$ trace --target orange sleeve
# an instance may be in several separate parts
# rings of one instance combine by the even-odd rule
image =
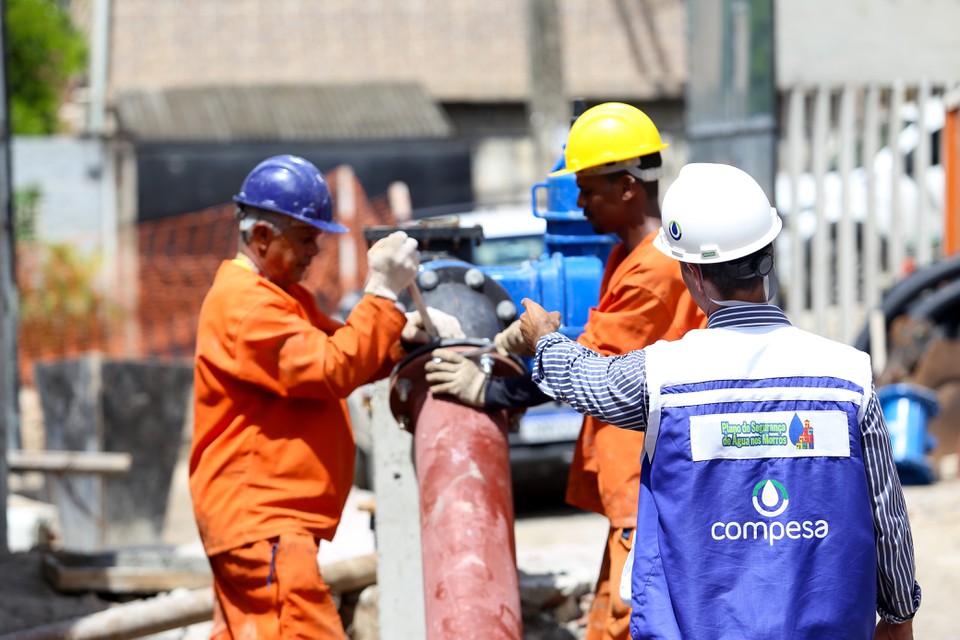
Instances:
[[[585,330],[578,340],[581,344],[604,355],[618,355],[647,346],[661,339],[672,340],[680,338],[688,331],[702,326],[706,319],[693,300],[682,280],[679,264],[658,251],[651,243],[656,234],[651,233],[627,255],[623,244],[616,246],[608,259],[597,307],[591,310]],[[631,527],[635,525],[640,473],[640,460],[644,439],[643,433],[616,428],[586,416],[574,453],[571,465],[566,497],[570,504],[605,515],[613,527]]]
[[[585,346],[604,355],[615,355],[642,348],[656,341],[665,335],[673,323],[676,311],[639,282],[632,286],[621,286],[611,297],[607,299],[602,311],[598,308],[591,309],[585,329],[578,341]]]
[[[601,298],[598,305],[590,311],[585,329],[578,341],[585,346],[604,355],[617,355],[645,347],[659,340],[675,340],[681,338],[687,331],[705,326],[706,318],[696,305],[682,280],[679,263],[664,255],[651,245],[655,234],[649,234],[640,245],[627,255],[619,244],[608,260],[601,289]]]
[[[360,384],[364,384],[377,381],[390,375],[396,363],[403,359],[408,354],[398,336],[390,348],[388,357],[374,373],[366,380]],[[316,299],[304,289],[304,293],[309,299],[309,303],[301,296],[297,296],[308,310],[314,316],[314,323],[328,335],[332,335],[338,330],[345,326],[343,322],[338,321],[323,314],[316,306]],[[378,306],[378,308],[387,306],[384,299],[368,294]],[[397,307],[391,304],[390,306]]]
[[[344,324],[327,333],[278,299],[265,299],[263,303],[252,308],[242,320],[236,338],[237,377],[286,397],[344,398],[361,385],[373,379],[387,361],[392,363],[396,355],[396,346],[406,319],[391,301],[367,295],[353,309]],[[334,326],[330,320],[326,331],[330,331]]]

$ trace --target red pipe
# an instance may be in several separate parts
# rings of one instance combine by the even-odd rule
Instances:
[[[427,394],[417,421],[414,442],[420,498],[427,638],[522,638],[522,627],[514,535],[514,518],[505,415],[494,416]]]
[[[509,417],[506,411],[487,413],[432,395],[422,380],[422,367],[429,358],[429,353],[402,364],[391,381],[391,406],[398,419],[414,432],[414,450],[420,497],[420,510],[427,639],[475,638],[521,639],[523,634],[515,550],[513,504],[507,435]],[[511,360],[495,356],[494,375],[516,375],[523,370]]]

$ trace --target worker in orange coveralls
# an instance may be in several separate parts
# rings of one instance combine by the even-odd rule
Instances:
[[[578,342],[604,355],[624,354],[661,340],[676,340],[692,329],[706,327],[706,319],[685,288],[678,264],[652,246],[661,224],[657,184],[662,172],[661,150],[666,148],[654,123],[640,109],[621,103],[604,103],[587,110],[572,124],[565,150],[565,168],[556,173],[575,173],[579,191],[578,203],[596,233],[617,235],[621,241],[611,250],[601,283],[599,304],[591,309],[585,329]],[[643,434],[619,429],[588,416],[584,419],[570,470],[566,498],[570,504],[607,516],[610,526],[585,637],[589,640],[629,638],[630,607],[622,602],[618,594],[621,574],[629,552],[636,522]],[[453,350],[436,349],[434,361],[425,367],[434,393],[449,393],[465,403],[488,409],[534,405],[549,400],[527,377],[488,378],[474,363]],[[517,321],[494,338],[499,352],[527,355]]]
[[[320,170],[302,158],[284,155],[265,159],[250,172],[237,196],[240,241],[237,257],[222,263],[200,311],[195,362],[195,422],[190,464],[190,487],[199,531],[212,568],[216,603],[212,638],[346,638],[343,625],[317,564],[318,543],[333,538],[352,483],[355,445],[344,399],[357,387],[388,374],[391,366],[405,354],[401,340],[426,342],[419,312],[403,313],[396,298],[414,279],[420,266],[416,240],[399,231],[375,243],[368,251],[369,272],[364,295],[342,324],[322,314],[313,295],[298,282],[319,250],[317,239],[323,232],[342,233],[347,229],[333,220],[331,197]],[[431,309],[433,324],[449,337],[463,336],[455,319]]]

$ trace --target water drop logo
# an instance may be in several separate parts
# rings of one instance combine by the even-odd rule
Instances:
[[[682,231],[680,225],[676,220],[671,220],[668,224],[667,230],[672,239],[676,241],[680,239],[682,235]]]
[[[754,488],[752,495],[753,505],[757,512],[766,517],[775,517],[783,513],[786,509],[789,503],[789,498],[788,493],[784,486],[778,481],[770,479],[765,479],[757,483]]]

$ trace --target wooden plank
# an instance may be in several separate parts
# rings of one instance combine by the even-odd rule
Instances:
[[[791,211],[782,211],[790,237],[790,256],[788,292],[786,310],[794,324],[799,324],[802,318],[801,311],[806,308],[806,295],[807,275],[805,258],[807,247],[803,237],[799,221],[801,216],[800,191],[800,176],[803,168],[805,117],[805,90],[797,85],[789,90],[787,129],[787,172],[791,194]]]
[[[928,266],[934,261],[933,249],[932,245],[934,232],[930,223],[930,206],[926,178],[930,165],[931,156],[929,123],[926,112],[931,96],[931,85],[928,79],[922,78],[918,86],[916,100],[918,116],[916,123],[918,138],[913,157],[913,175],[917,190],[916,215],[917,234],[916,245],[916,266],[920,268]],[[942,216],[942,212],[937,212],[938,219]]]
[[[846,344],[851,344],[855,339],[857,329],[861,323],[861,318],[853,318],[857,294],[857,272],[858,256],[856,244],[854,223],[851,207],[853,182],[851,178],[855,163],[855,111],[858,93],[850,83],[842,87],[840,98],[840,110],[838,124],[840,143],[838,165],[841,182],[841,218],[838,224],[838,231],[834,253],[838,264],[837,274],[838,304],[840,311],[840,322],[838,339]],[[872,164],[868,164],[868,171],[872,171]]]
[[[49,552],[43,555],[43,573],[48,582],[61,592],[94,592],[118,594],[149,594],[181,588],[194,589],[209,586],[212,580],[208,560],[204,557],[191,557],[179,556],[162,549],[139,549],[90,554],[64,551]],[[334,593],[359,591],[377,582],[377,559],[375,553],[325,564],[321,569],[324,580]]]
[[[879,149],[880,131],[880,90],[876,84],[869,84],[865,98],[864,119],[863,153],[866,181],[866,194],[867,214],[864,227],[863,239],[864,245],[863,261],[864,305],[867,309],[874,309],[880,305],[885,279],[881,278],[880,237],[878,226],[877,182],[872,163]],[[871,348],[871,356],[875,353]]]
[[[95,592],[119,594],[136,594],[157,593],[178,588],[197,588],[209,586],[212,580],[207,558],[174,556],[171,552],[139,551],[94,553],[86,554],[57,551],[45,554],[43,558],[43,574],[50,584],[62,592]]]
[[[825,207],[824,188],[828,162],[828,153],[827,144],[830,122],[830,89],[823,84],[816,88],[813,118],[813,140],[811,165],[817,192],[815,207],[817,226],[812,240],[811,253],[811,299],[814,322],[813,329],[818,335],[827,336],[826,316],[830,288],[829,281],[830,275],[829,268],[830,250],[828,244],[830,234]]]
[[[906,256],[906,233],[900,189],[904,168],[903,154],[898,151],[899,132],[903,129],[903,107],[906,89],[902,81],[897,80],[892,84],[887,132],[890,148],[894,151],[891,155],[891,164],[889,200],[891,204],[891,217],[888,235],[888,263],[893,281],[902,279]]]
[[[24,472],[31,471],[82,474],[121,475],[128,473],[132,464],[132,457],[130,453],[114,452],[59,451],[50,450],[32,451],[18,450],[7,450],[7,463],[10,471]]]

